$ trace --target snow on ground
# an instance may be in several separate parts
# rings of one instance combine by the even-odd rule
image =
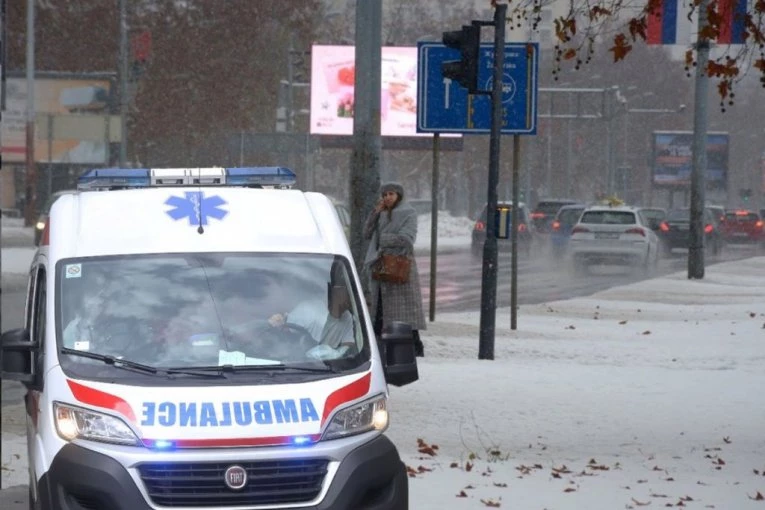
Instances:
[[[471,234],[474,221],[466,217],[457,217],[453,216],[447,211],[438,211],[437,244],[438,248],[462,246],[466,246],[470,244],[471,240]],[[415,246],[416,249],[430,248],[431,244],[431,234],[432,214],[422,214],[418,216],[418,231]]]
[[[589,297],[520,307],[517,331],[509,330],[509,309],[498,309],[495,360],[477,360],[479,312],[444,314],[423,333],[427,357],[420,361],[420,381],[405,388],[391,388],[391,436],[410,468],[411,507],[419,510],[499,507],[515,509],[604,509],[672,506],[727,509],[765,508],[765,403],[761,395],[765,381],[765,257],[709,266],[705,279],[689,281],[684,272],[604,291]]]

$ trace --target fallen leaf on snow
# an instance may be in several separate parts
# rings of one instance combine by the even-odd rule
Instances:
[[[468,497],[466,492],[463,490],[456,495],[456,497],[460,498],[464,498]]]
[[[431,445],[427,444],[424,440],[418,438],[417,440],[418,448],[418,452],[424,454],[432,456],[437,456],[438,445],[435,444]]]
[[[642,502],[635,499],[636,498],[631,498],[632,502],[637,506],[646,506],[651,504],[651,502],[650,501],[646,502]]]
[[[488,500],[481,499],[480,501],[487,507],[491,507],[498,508],[502,505],[499,503],[501,502],[490,499],[486,499]]]
[[[750,499],[758,501],[762,501],[765,500],[765,497],[758,491],[754,497],[750,496],[749,497]]]

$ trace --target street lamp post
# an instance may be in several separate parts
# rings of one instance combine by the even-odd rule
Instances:
[[[652,114],[656,115],[671,114],[675,114],[684,112],[686,108],[686,104],[680,104],[676,109],[666,108],[629,108],[627,99],[622,97],[620,101],[624,106],[623,137],[623,167],[628,168],[630,159],[629,156],[629,124],[630,114]]]

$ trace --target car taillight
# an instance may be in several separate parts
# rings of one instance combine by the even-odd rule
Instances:
[[[707,234],[711,234],[714,230],[714,229],[713,225],[709,224],[707,224],[704,229],[704,232]]]
[[[758,228],[762,229],[764,225],[764,224],[762,220],[758,220],[755,224],[755,227]]]
[[[591,231],[587,228],[582,226],[577,226],[573,228],[571,233],[573,234],[580,233],[587,233]]]
[[[518,226],[518,232],[524,232],[528,229],[527,228],[526,224],[522,223],[521,222]]]
[[[485,223],[481,221],[477,221],[475,224],[475,227],[474,227],[476,231],[484,231],[485,229]]]
[[[642,228],[636,227],[635,228],[631,228],[626,230],[625,233],[628,234],[637,234],[642,236],[645,237],[645,232]]]
[[[670,230],[669,226],[666,222],[662,222],[659,227],[662,232],[667,232]]]
[[[558,221],[554,221],[551,225],[552,230],[559,231],[561,226],[560,222]]]
[[[531,218],[534,219],[543,219],[546,217],[545,213],[541,212],[534,212],[531,214]]]

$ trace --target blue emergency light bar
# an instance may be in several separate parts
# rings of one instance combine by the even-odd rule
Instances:
[[[94,190],[178,186],[232,186],[288,188],[296,184],[296,174],[289,169],[282,167],[236,167],[232,168],[211,167],[207,168],[161,168],[157,169],[137,168],[109,168],[89,170],[78,178],[78,190]]]

